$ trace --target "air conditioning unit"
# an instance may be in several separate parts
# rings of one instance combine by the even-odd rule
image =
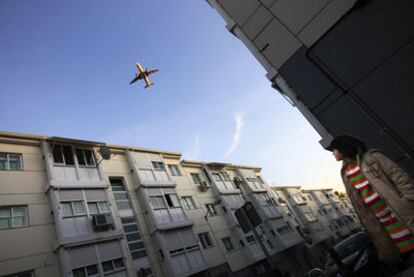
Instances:
[[[199,186],[200,190],[203,191],[203,192],[208,190],[209,188],[209,186],[206,181],[202,181],[200,185]]]
[[[97,215],[93,215],[92,222],[93,226],[95,231],[100,231],[107,230],[113,227],[113,220],[111,215],[109,214],[95,214]]]

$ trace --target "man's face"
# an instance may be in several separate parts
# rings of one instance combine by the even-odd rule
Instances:
[[[337,149],[333,149],[333,152],[332,152],[336,160],[339,161],[343,160],[343,156],[342,155]]]

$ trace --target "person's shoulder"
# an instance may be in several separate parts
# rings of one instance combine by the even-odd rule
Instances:
[[[378,149],[368,149],[363,155],[363,160],[376,160],[386,158],[386,156],[383,152],[382,150]]]

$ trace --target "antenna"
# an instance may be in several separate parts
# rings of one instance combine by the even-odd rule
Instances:
[[[100,154],[102,158],[98,163],[99,165],[102,161],[103,160],[108,160],[110,159],[112,154],[111,151],[107,145],[102,145],[99,149],[99,154]]]

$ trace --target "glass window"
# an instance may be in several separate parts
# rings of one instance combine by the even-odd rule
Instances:
[[[114,266],[112,262],[113,261],[106,261],[108,262],[104,262],[102,263],[103,271],[105,272],[112,271],[114,270]]]
[[[124,269],[125,267],[125,265],[122,258],[119,258],[109,261],[102,262],[103,271],[105,272],[105,273],[114,271],[115,270]]]
[[[166,208],[166,204],[165,204],[163,196],[150,196],[150,200],[151,206],[155,209],[164,209]]]
[[[13,154],[9,154],[9,170],[21,170],[21,156],[19,155]]]
[[[99,213],[98,208],[98,206],[96,202],[90,202],[92,203],[88,203],[88,207],[90,215],[91,214],[97,214]]]
[[[171,208],[181,207],[181,206],[178,196],[175,194],[166,194],[165,196],[168,206]]]
[[[205,205],[207,209],[207,213],[209,216],[213,216],[217,215],[217,213],[213,204],[209,203],[211,204],[207,204]]]
[[[83,201],[72,201],[70,202],[61,202],[62,212],[64,217],[74,216],[81,215],[86,215],[86,210]]]
[[[221,179],[220,174],[216,173],[213,173],[212,175],[214,180],[217,181],[221,181]]]
[[[76,201],[72,202],[73,204],[73,210],[75,215],[79,215],[86,214],[85,205],[84,207],[84,202],[82,201]]]
[[[256,241],[253,235],[249,235],[251,236],[247,236],[246,239],[249,244],[255,244],[256,242]]]
[[[198,236],[202,245],[204,249],[207,248],[212,247],[213,245],[212,243],[208,232],[204,232],[206,233],[202,233],[198,234]]]
[[[120,258],[113,261],[113,262],[115,269],[124,268],[124,263],[122,258]]]
[[[0,153],[0,170],[7,170],[7,154],[3,153]]]
[[[131,209],[131,206],[128,198],[128,194],[125,188],[124,184],[123,179],[114,178],[113,180],[111,177],[110,181],[116,204],[117,208],[121,210],[124,209]]]
[[[110,212],[108,205],[109,204],[105,201],[102,201],[98,202],[88,202],[88,207],[90,215],[91,214],[96,214],[101,213],[99,214],[108,213]]]
[[[168,165],[169,168],[172,176],[180,176],[182,175],[177,165]]]
[[[10,206],[8,207],[0,207],[0,230],[3,229],[8,229],[17,227],[26,226],[28,225],[27,216],[27,207],[25,206]]]
[[[73,213],[72,207],[70,202],[62,202],[61,204],[63,216],[71,216],[75,215]]]
[[[164,170],[164,163],[162,162],[152,161],[152,163],[154,170]]]
[[[15,171],[22,170],[22,158],[21,154],[4,153],[0,153],[0,170],[11,170]]]
[[[109,204],[105,201],[101,201],[103,202],[98,202],[99,211],[102,213],[106,213],[110,212],[108,205]]]
[[[86,267],[87,276],[93,276],[98,274],[98,270],[97,265],[91,265]]]
[[[184,196],[186,197],[182,197],[182,198],[184,205],[185,209],[190,210],[195,209],[195,205],[193,200],[191,196]]]
[[[80,269],[75,269],[71,272],[73,272],[73,276],[76,277],[85,277],[87,276],[84,268],[78,268]]]
[[[52,149],[53,157],[55,165],[56,164],[64,164],[64,162],[62,150],[61,145],[54,145]]]
[[[225,237],[227,238],[223,238],[222,240],[225,247],[227,251],[231,251],[234,250],[234,247],[230,237]]]
[[[201,184],[202,183],[200,175],[197,173],[191,173],[191,178],[192,176],[193,183],[197,184]]]
[[[92,150],[78,149],[76,149],[76,154],[79,165],[86,166],[95,166],[95,161],[94,156]]]
[[[73,149],[69,146],[62,146],[62,150],[66,165],[74,165],[74,160],[72,150]]]
[[[52,150],[54,161],[55,164],[72,165],[74,165],[74,162],[72,150],[71,146],[68,146],[56,144],[57,145],[54,145]]]

